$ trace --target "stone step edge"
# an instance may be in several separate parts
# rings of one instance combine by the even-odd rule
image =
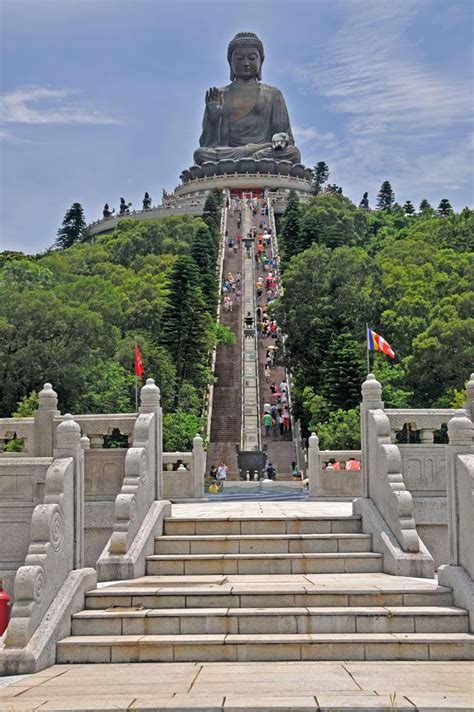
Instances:
[[[474,645],[474,634],[465,633],[315,633],[274,634],[228,634],[164,635],[105,635],[69,636],[56,643],[59,647],[69,645],[78,646],[153,645],[188,645],[233,644],[260,645],[309,644],[314,643],[333,644],[352,643],[402,643],[414,644],[418,643],[467,644]]]
[[[375,589],[371,588],[363,589],[320,588],[302,585],[298,588],[291,588],[273,587],[263,584],[245,587],[240,583],[231,585],[227,588],[202,585],[188,586],[165,585],[153,587],[105,588],[96,589],[86,592],[86,597],[123,596],[131,597],[155,595],[159,596],[180,595],[265,595],[294,595],[355,596],[359,595],[379,597],[385,595],[441,595],[452,594],[452,589],[441,585],[435,588],[421,589],[417,588],[409,589]]]
[[[202,561],[213,560],[241,560],[290,559],[319,559],[326,560],[332,558],[341,559],[345,558],[366,559],[383,559],[383,554],[375,552],[327,552],[311,553],[272,553],[256,554],[249,553],[240,554],[238,553],[222,554],[158,554],[150,555],[146,557],[147,561],[190,561],[198,560]]]
[[[248,541],[258,541],[303,540],[325,540],[342,539],[346,540],[354,538],[358,540],[367,540],[371,539],[372,534],[356,533],[330,533],[308,534],[283,534],[244,534],[224,535],[226,534],[212,535],[193,534],[185,535],[164,535],[155,537],[155,542],[174,541],[182,542],[185,541],[237,541],[241,540]]]
[[[382,616],[391,617],[427,616],[464,617],[468,616],[468,612],[464,609],[453,606],[376,606],[332,607],[298,606],[296,607],[280,607],[264,609],[260,608],[242,608],[226,607],[206,609],[196,608],[155,609],[143,607],[128,610],[102,609],[89,609],[73,614],[73,619],[82,620],[86,619],[132,617],[136,618],[147,617],[209,617],[256,616],[260,617],[287,616],[319,616],[323,617],[334,616]]]
[[[278,522],[295,521],[313,521],[317,522],[322,521],[361,521],[361,515],[320,515],[316,516],[294,515],[281,515],[280,517],[276,516],[238,516],[216,517],[168,517],[164,519],[165,524],[177,522],[179,523],[190,522],[196,523],[219,522],[223,523],[228,522],[265,522],[274,521]]]

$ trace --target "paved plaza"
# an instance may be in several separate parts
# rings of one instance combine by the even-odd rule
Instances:
[[[4,712],[91,710],[189,710],[204,712],[252,710],[287,710],[291,712],[352,710],[447,711],[473,710],[474,670],[472,662],[327,662],[197,663],[57,665],[33,675],[18,679],[0,691],[0,709]]]

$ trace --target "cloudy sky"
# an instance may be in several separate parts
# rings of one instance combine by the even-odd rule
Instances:
[[[213,0],[0,0],[2,78],[0,112],[1,181],[0,248],[37,252],[51,245],[67,208],[76,200],[83,205],[88,222],[100,216],[104,202],[117,207],[121,195],[138,207],[146,189],[158,203],[163,189],[173,190],[182,169],[190,165],[198,142],[206,88],[228,83],[227,44],[237,31],[256,31],[266,46],[262,80],[281,89],[286,99],[295,136],[307,166],[324,159],[331,169],[330,181],[342,185],[345,194],[357,203],[366,189],[373,204],[382,181],[389,179],[400,203],[410,199],[416,205],[425,197],[435,206],[446,196],[457,210],[473,203],[473,0],[262,0],[258,2]]]

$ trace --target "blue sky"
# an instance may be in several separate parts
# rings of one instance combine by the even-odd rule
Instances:
[[[469,0],[293,0],[289,1],[169,0],[0,0],[2,77],[0,113],[1,179],[0,248],[37,252],[51,245],[67,208],[77,200],[83,205],[88,222],[100,216],[105,201],[117,208],[120,195],[138,207],[146,189],[158,203],[163,189],[173,190],[182,169],[192,164],[192,154],[198,143],[206,88],[229,83],[226,46],[237,31],[252,30],[262,38],[266,50],[262,80],[280,88],[285,96],[295,137],[307,166],[324,159],[331,169],[330,181],[342,185],[345,194],[357,203],[366,189],[373,205],[382,181],[389,179],[400,203],[410,199],[416,205],[425,197],[435,206],[446,196],[457,210],[473,203],[473,2]]]

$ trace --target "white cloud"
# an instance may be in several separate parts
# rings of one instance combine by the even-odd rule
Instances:
[[[296,68],[296,77],[302,84],[326,99],[324,109],[333,118],[337,140],[328,145],[325,158],[331,170],[331,179],[341,183],[345,191],[357,201],[365,190],[376,191],[384,179],[390,180],[395,191],[402,190],[406,197],[414,197],[423,191],[446,195],[446,191],[458,191],[472,185],[472,156],[470,152],[472,105],[472,84],[466,71],[459,70],[455,73],[431,68],[427,58],[421,55],[419,45],[410,40],[424,11],[417,0],[389,2],[385,0],[350,1],[339,4],[344,11],[340,29],[329,38],[317,62]]]
[[[330,132],[319,131],[316,127],[304,127],[294,126],[293,131],[295,142],[298,146],[307,143],[311,143],[317,146],[321,145],[325,147],[333,146],[337,143],[337,139],[334,133]]]
[[[16,143],[14,144],[23,143],[32,143],[28,139],[24,139],[16,136],[12,134],[8,131],[0,129],[0,142],[7,143]]]
[[[85,104],[72,103],[70,98],[77,92],[67,89],[53,89],[42,87],[21,87],[0,97],[0,119],[4,122],[34,124],[116,124],[121,123],[119,119],[105,114]]]

